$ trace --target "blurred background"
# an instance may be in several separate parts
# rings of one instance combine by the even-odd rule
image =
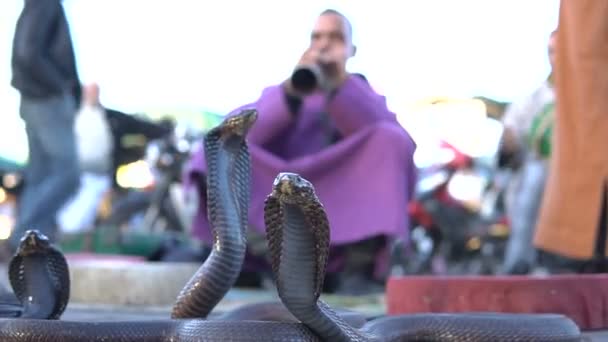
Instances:
[[[524,1],[478,0],[376,1],[372,3],[365,2],[313,0],[297,4],[277,0],[245,1],[230,0],[209,4],[193,0],[64,0],[76,51],[78,67],[83,83],[96,82],[101,86],[101,100],[105,106],[129,113],[168,113],[202,125],[201,112],[223,114],[241,104],[257,99],[263,87],[280,82],[290,72],[305,46],[314,19],[324,8],[335,8],[350,17],[359,54],[349,64],[350,71],[363,73],[378,92],[386,95],[390,107],[406,126],[414,111],[411,106],[434,97],[465,98],[483,96],[502,102],[510,102],[529,93],[548,76],[549,64],[545,54],[547,37],[557,24],[559,0]],[[0,2],[0,79],[0,110],[2,114],[0,156],[25,161],[27,154],[26,139],[18,113],[18,95],[10,85],[10,55],[14,26],[22,6],[22,0],[9,0]]]
[[[255,101],[265,87],[285,81],[307,45],[314,20],[326,8],[336,9],[351,19],[358,54],[349,61],[348,70],[363,74],[375,90],[387,98],[388,106],[418,144],[414,159],[419,173],[415,197],[406,209],[412,221],[406,250],[393,250],[395,273],[498,273],[510,228],[503,200],[512,170],[499,165],[499,146],[504,127],[500,119],[509,104],[525,98],[544,83],[551,71],[546,44],[557,24],[559,0],[463,0],[387,1],[364,2],[312,0],[298,4],[276,0],[244,1],[228,0],[211,4],[193,0],[63,0],[74,44],[78,71],[82,84],[98,83],[101,103],[107,110],[113,135],[119,145],[114,152],[110,180],[87,173],[81,179],[81,193],[57,214],[65,251],[137,255],[150,261],[169,260],[201,261],[205,254],[190,238],[197,206],[196,195],[187,191],[182,178],[185,165],[206,131],[220,122],[222,116],[238,106]],[[28,150],[23,122],[19,116],[19,94],[10,86],[12,38],[23,1],[0,1],[0,110],[3,114],[0,137],[0,241],[10,237]],[[176,250],[183,250],[182,256],[166,256]]]

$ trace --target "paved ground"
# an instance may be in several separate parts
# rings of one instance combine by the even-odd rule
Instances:
[[[97,305],[95,306],[86,305],[70,304],[62,317],[62,320],[85,321],[121,321],[167,319],[170,314],[170,308],[138,308],[118,307]]]

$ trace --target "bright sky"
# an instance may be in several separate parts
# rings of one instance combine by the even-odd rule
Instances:
[[[103,103],[108,106],[130,112],[141,111],[151,107],[202,109],[223,113],[257,98],[263,88],[286,78],[308,42],[309,31],[316,15],[325,8],[335,8],[345,13],[352,21],[359,54],[349,63],[349,69],[366,75],[376,90],[386,95],[391,109],[399,113],[412,101],[429,96],[469,96],[482,95],[510,101],[531,91],[547,76],[549,68],[546,56],[546,40],[556,25],[559,0],[420,0],[332,1],[310,0],[303,2],[272,0],[226,0],[214,2],[189,0],[64,0],[75,43],[79,70],[83,82],[96,81],[101,85]],[[20,0],[1,0],[0,6],[0,109],[3,113],[3,125],[21,141],[25,142],[17,110],[19,97],[10,86],[10,50],[14,25],[22,6]],[[9,153],[22,154],[6,136],[0,140],[0,156],[9,148]]]

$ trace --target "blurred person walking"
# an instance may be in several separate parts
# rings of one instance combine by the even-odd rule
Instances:
[[[75,130],[79,164],[81,170],[80,185],[76,193],[62,208],[58,213],[57,222],[61,233],[73,234],[92,229],[94,226],[98,207],[104,195],[111,187],[111,175],[112,159],[114,144],[112,132],[104,109],[100,103],[99,96],[99,88],[96,83],[83,86],[82,102],[76,116],[75,125]]]
[[[502,270],[504,274],[528,274],[536,264],[536,251],[532,243],[533,236],[540,206],[544,192],[548,169],[548,162],[551,152],[551,139],[553,126],[555,99],[553,73],[531,94],[522,100],[515,102],[509,106],[502,119],[505,129],[502,141],[502,153],[511,157],[515,170],[507,191],[507,213],[510,221],[511,231],[505,254]],[[549,37],[548,50],[549,59],[552,69],[554,65],[556,30]]]
[[[117,110],[106,108],[100,101],[100,86],[94,82],[83,86],[82,102],[76,116],[75,128],[78,156],[81,172],[81,184],[76,195],[71,198],[58,213],[58,222],[62,233],[76,233],[93,228],[96,218],[97,210],[106,192],[119,189],[116,183],[116,171],[119,166],[140,159],[140,154],[128,151],[130,147],[124,146],[124,136],[131,134],[144,136],[147,141],[164,137],[172,132],[173,123],[166,120],[156,123],[121,112]]]
[[[75,56],[67,20],[60,0],[25,0],[23,9],[18,19],[14,35],[12,55],[12,86],[17,89],[21,96],[20,115],[24,122],[28,139],[29,155],[23,193],[20,198],[18,219],[10,241],[10,247],[14,249],[24,231],[28,229],[38,229],[54,240],[56,236],[56,215],[58,211],[75,192],[79,185],[79,171],[74,129],[75,114],[80,98],[80,84],[76,66]]]

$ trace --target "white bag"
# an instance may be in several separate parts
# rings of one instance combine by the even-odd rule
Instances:
[[[98,172],[107,172],[111,166],[111,159],[113,148],[113,136],[106,118],[104,109],[98,106],[92,106],[84,104],[78,112],[75,121],[75,130],[80,166],[83,171]]]
[[[111,178],[107,175],[94,174],[85,172],[81,176],[80,186],[76,194],[70,198],[57,214],[56,219],[61,232],[70,234],[86,232],[91,230],[94,226],[97,213],[97,209],[105,193],[111,186]]]

